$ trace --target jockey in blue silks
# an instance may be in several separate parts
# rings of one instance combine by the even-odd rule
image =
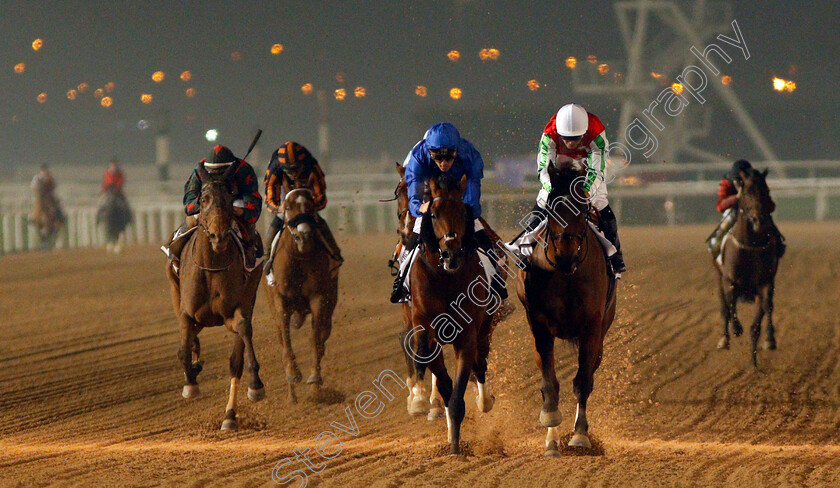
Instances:
[[[412,235],[399,257],[400,271],[395,280],[391,298],[392,304],[407,300],[407,290],[404,283],[416,254],[417,245],[420,241],[420,234],[422,214],[426,211],[428,203],[422,203],[428,179],[444,174],[458,181],[466,174],[467,186],[463,195],[463,202],[469,207],[474,223],[475,235],[478,246],[483,253],[478,253],[486,269],[495,270],[497,260],[492,250],[492,243],[485,229],[478,219],[481,215],[480,197],[484,163],[479,152],[468,140],[461,138],[455,126],[449,123],[437,123],[430,127],[422,140],[415,145],[404,162],[406,182],[409,200],[409,211],[416,219]],[[503,300],[507,298],[507,292],[504,286],[504,281],[493,279],[491,288]]]

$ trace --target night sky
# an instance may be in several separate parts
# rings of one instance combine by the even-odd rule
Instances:
[[[306,83],[328,92],[332,155],[336,159],[370,158],[401,159],[432,121],[449,120],[490,160],[534,151],[543,125],[562,104],[577,100],[602,118],[610,132],[618,128],[618,98],[574,95],[566,57],[575,56],[582,65],[591,53],[606,63],[626,57],[611,1],[582,2],[420,1],[180,2],[166,1],[0,2],[0,168],[40,164],[106,163],[113,154],[129,164],[154,164],[154,137],[166,119],[169,123],[172,161],[190,161],[202,158],[212,144],[204,139],[205,130],[218,129],[220,141],[241,155],[258,126],[264,130],[261,146],[264,156],[290,138],[316,150],[318,114],[315,94],[304,96],[300,87]],[[774,1],[733,2],[733,20],[737,20],[752,56],[747,61],[732,47],[733,62],[722,71],[733,77],[735,90],[781,159],[840,158],[837,81],[840,77],[840,7],[833,1],[798,2]],[[703,146],[722,156],[759,157],[717,95],[709,89],[713,129]],[[113,106],[104,109],[91,92],[114,82]],[[774,76],[796,81],[794,93],[775,93],[771,81]],[[482,62],[477,55],[482,48],[499,48],[499,60]],[[70,102],[65,94],[84,81],[90,90]],[[334,89],[347,88],[347,98],[340,102],[333,98]],[[452,86],[464,90],[460,101],[448,97]],[[166,72],[165,81],[156,84],[151,77],[156,70]],[[414,94],[417,84],[428,87],[425,99]],[[446,58],[451,49],[462,53],[458,63]],[[526,83],[535,78],[541,89],[530,92]],[[155,97],[149,106],[140,102],[143,92]],[[284,45],[281,55],[269,53],[275,43]],[[365,98],[352,96],[357,86],[365,87]],[[193,74],[189,83],[178,78],[185,69]],[[32,41],[43,38],[43,48],[33,51]],[[23,74],[13,71],[18,62],[27,65]],[[137,128],[142,119],[151,124],[147,130]],[[193,99],[184,94],[188,87],[197,91]],[[45,104],[36,99],[41,92],[48,94]]]

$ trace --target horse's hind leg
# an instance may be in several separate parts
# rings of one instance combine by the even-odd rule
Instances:
[[[750,328],[751,344],[751,355],[754,367],[757,367],[757,355],[758,343],[761,332],[761,322],[765,314],[764,298],[763,293],[758,293],[758,309]]]
[[[577,409],[574,427],[574,434],[570,441],[569,446],[575,447],[592,448],[588,435],[588,424],[586,410],[588,398],[592,391],[594,382],[594,374],[601,362],[603,348],[602,337],[598,334],[592,334],[582,339],[579,348],[578,371],[573,381],[574,391],[577,398]],[[596,327],[591,330],[598,330]]]
[[[490,344],[490,333],[479,335],[477,346],[477,359],[473,366],[473,371],[476,379],[478,394],[476,401],[479,410],[484,413],[490,412],[494,406],[495,398],[486,386],[487,358],[489,354]]]
[[[246,361],[246,365],[249,371],[251,379],[248,390],[247,396],[252,401],[261,401],[265,396],[264,385],[259,376],[259,372],[260,366],[257,360],[252,340],[252,324],[250,318],[243,315],[240,309],[236,309],[233,319],[234,327],[232,328],[238,335],[244,343],[244,353]]]
[[[743,333],[743,328],[737,317],[736,295],[734,285],[726,282],[721,278],[719,293],[721,304],[721,313],[723,320],[723,335],[717,345],[717,349],[729,349],[730,341],[729,324],[732,323],[732,331],[737,338]]]
[[[775,336],[775,329],[772,316],[774,305],[773,307],[774,291],[774,284],[770,283],[763,291],[762,304],[767,317],[767,324],[766,339],[763,345],[764,350],[774,350],[777,348]]]
[[[234,345],[231,353],[229,365],[230,371],[230,384],[229,397],[225,412],[225,419],[222,424],[221,430],[238,430],[238,423],[236,417],[236,397],[239,385],[244,369],[244,363],[245,343],[240,335],[236,334]]]
[[[197,384],[197,376],[201,369],[201,365],[193,363],[193,346],[195,342],[195,335],[197,332],[195,322],[182,311],[179,315],[180,337],[180,347],[178,355],[184,369],[185,377],[185,384],[182,391],[182,396],[187,399],[196,398],[201,394]]]

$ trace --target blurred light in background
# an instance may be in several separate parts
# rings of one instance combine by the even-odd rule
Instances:
[[[205,136],[206,140],[210,142],[215,142],[218,136],[218,132],[214,129],[209,129],[211,130],[206,131]]]
[[[102,98],[104,95],[104,90],[101,88],[99,88],[94,91],[94,97],[98,99]]]
[[[284,48],[285,47],[281,44],[274,44],[271,48],[271,54],[276,55],[277,55],[283,52]]]
[[[721,78],[721,83],[726,86],[727,86],[731,85],[733,80],[731,76],[727,75],[726,75]]]
[[[540,83],[533,79],[527,82],[527,85],[530,91],[535,91],[539,90],[540,86]]]
[[[196,92],[197,91],[193,88],[188,88],[185,92],[185,93],[188,98],[192,98],[195,96]]]
[[[500,51],[498,49],[494,48],[490,48],[488,51],[489,56],[491,60],[496,60],[498,59],[500,55]]]
[[[597,57],[594,55],[590,55],[587,57],[587,61],[591,64],[596,64],[597,62]]]
[[[187,82],[191,80],[192,76],[191,72],[188,70],[181,72],[180,78],[182,81]]]
[[[153,96],[150,94],[142,94],[140,98],[141,98],[141,102],[144,104],[151,104],[153,100]]]
[[[77,91],[74,89],[72,89],[68,91],[66,95],[68,100],[75,100],[77,96]]]
[[[339,72],[335,74],[335,79],[338,83],[342,83],[342,85],[345,81],[345,73],[343,72]]]
[[[649,74],[655,79],[661,79],[665,76],[663,74],[653,71]]]
[[[103,97],[100,102],[101,106],[105,108],[109,108],[113,103],[113,101],[111,97]]]
[[[479,54],[479,58],[483,61],[492,60],[497,60],[500,54],[499,50],[494,48],[486,48],[480,50]]]
[[[32,42],[32,46],[33,50],[37,51],[41,49],[43,45],[43,43],[42,39],[38,38],[40,39],[36,39]]]
[[[354,91],[354,94],[356,98],[362,98],[366,96],[366,90],[365,88],[360,86],[361,87],[356,87]]]
[[[111,93],[113,92],[115,88],[115,84],[112,82],[108,82],[104,87],[106,93]]]
[[[599,64],[597,69],[598,69],[599,74],[602,76],[606,75],[609,71],[610,69],[608,64],[602,63],[603,64]]]
[[[682,84],[678,83],[673,83],[672,85],[672,89],[676,94],[680,94],[683,92],[684,88]]]
[[[346,90],[342,88],[340,89],[335,90],[335,99],[341,101],[345,100],[346,95]]]
[[[19,63],[15,65],[14,68],[15,73],[21,74],[22,73],[25,71],[25,63]]]
[[[460,56],[460,52],[456,50],[451,50],[447,55],[448,59],[453,62],[457,62],[459,60]]]
[[[154,82],[159,83],[163,81],[165,77],[165,73],[161,71],[158,71],[154,73],[153,72],[152,79]]]
[[[577,59],[574,57],[570,57],[566,58],[565,63],[566,67],[573,69],[575,68],[577,63]]]
[[[426,97],[427,95],[427,89],[425,86],[419,85],[415,88],[415,94],[420,97]]]
[[[462,90],[459,88],[455,87],[451,89],[450,88],[449,94],[452,99],[456,100],[460,99],[462,95]]]
[[[241,53],[238,51],[233,51],[235,52],[231,53],[231,59],[232,61],[237,62],[241,61],[242,57]]]
[[[149,124],[148,121],[144,120],[141,119],[137,124],[137,128],[142,131],[147,129],[149,128]]]
[[[88,90],[89,86],[88,84],[83,82],[84,83],[80,83],[77,87],[77,89],[80,93],[84,93]]]
[[[307,83],[301,86],[301,90],[304,95],[309,95],[312,93],[313,89],[313,85],[311,83]]]
[[[773,80],[773,86],[774,90],[781,92],[783,91],[788,92],[793,92],[796,88],[796,83],[792,81],[786,80],[780,78],[774,77]]]
[[[47,95],[44,91],[37,96],[37,101],[40,103],[45,103],[47,99]]]

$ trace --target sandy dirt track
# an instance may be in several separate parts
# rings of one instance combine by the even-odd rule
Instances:
[[[262,288],[257,303],[254,341],[268,395],[262,403],[250,403],[240,391],[240,432],[220,433],[227,393],[231,336],[219,327],[201,333],[205,371],[198,377],[203,396],[190,402],[180,397],[183,374],[177,359],[178,335],[161,253],[151,247],[131,247],[118,258],[97,250],[62,251],[47,255],[33,253],[0,257],[0,486],[272,486],[272,468],[296,449],[314,451],[315,437],[324,430],[336,431],[345,448],[318,473],[308,473],[309,486],[417,487],[650,486],[840,486],[840,258],[840,224],[780,224],[790,244],[777,280],[776,315],[778,351],[760,351],[758,371],[750,365],[748,337],[734,338],[729,352],[714,349],[720,332],[715,276],[702,242],[708,227],[624,228],[622,236],[630,271],[619,285],[617,319],[610,331],[588,410],[595,449],[582,454],[566,449],[562,459],[543,458],[545,430],[539,426],[539,374],[532,357],[531,337],[521,308],[495,331],[487,380],[498,401],[488,415],[477,412],[472,385],[467,392],[467,416],[462,433],[470,456],[445,456],[445,422],[406,415],[405,391],[391,385],[396,395],[373,420],[356,415],[358,438],[329,427],[332,421],[348,423],[344,410],[386,368],[406,375],[398,341],[399,309],[386,301],[392,283],[385,266],[395,235],[340,237],[347,260],[340,277],[340,299],[324,364],[325,391],[316,399],[300,386],[301,402],[295,407],[288,398],[277,335]],[[575,350],[562,345],[558,360],[564,433],[570,434],[575,413],[571,382],[576,370]],[[308,324],[292,335],[305,378],[312,355]],[[744,326],[751,322],[753,306],[740,306]],[[282,475],[303,467],[297,462],[278,471]]]

